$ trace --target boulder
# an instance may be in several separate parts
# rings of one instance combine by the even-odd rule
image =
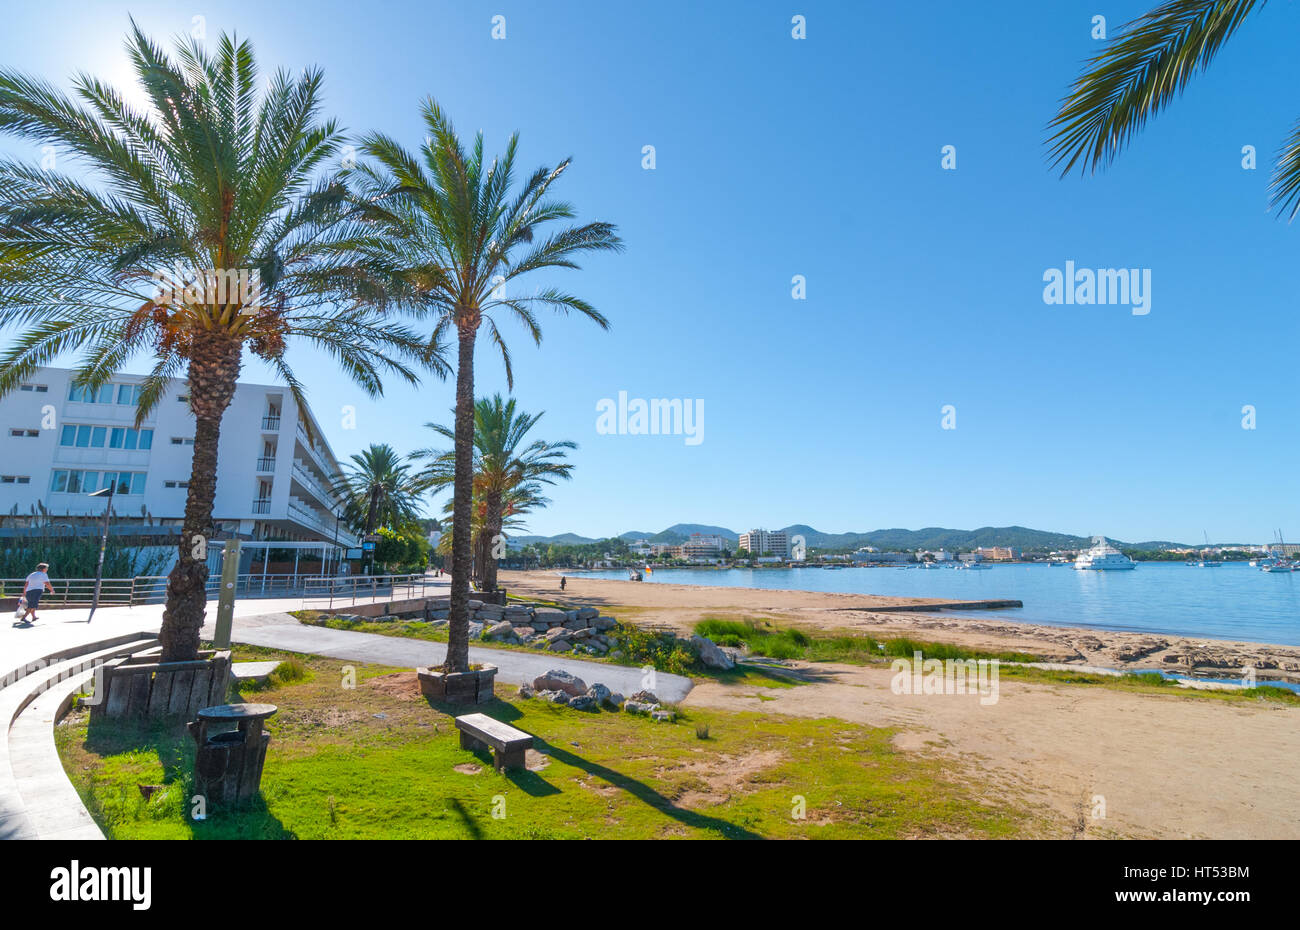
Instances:
[[[557,690],[538,690],[535,696],[540,699],[544,700],[557,704],[568,704],[572,697],[565,692]]]
[[[538,690],[560,690],[572,696],[580,696],[588,693],[588,687],[584,681],[571,673],[561,669],[552,669],[534,679],[531,685]]]
[[[691,636],[690,642],[696,649],[703,664],[708,667],[723,670],[728,670],[734,668],[734,660],[717,645],[707,638],[698,634]]]
[[[582,607],[577,609],[577,615],[579,619],[586,620],[593,620],[599,616],[599,609],[592,607]]]
[[[441,629],[449,626],[449,620],[444,618],[440,619],[436,619],[429,621],[429,627],[432,629]]]
[[[618,692],[611,692],[605,703],[608,706],[617,710],[624,702],[624,698],[622,694]]]
[[[652,719],[658,722],[666,722],[671,723],[675,721],[675,715],[672,711],[658,710],[650,713]]]
[[[514,628],[510,623],[502,621],[495,624],[487,628],[483,635],[487,639],[505,638],[514,635]]]
[[[467,602],[469,610],[476,611],[485,606],[483,601],[475,599],[471,599]]]
[[[484,624],[471,621],[468,625],[468,635],[469,639],[477,639],[482,635],[484,628]]]
[[[504,619],[504,608],[498,605],[486,604],[476,611],[477,618],[483,620],[500,621]]]
[[[547,651],[561,653],[570,651],[574,648],[572,643],[567,640],[562,639],[558,639],[547,643],[545,647]]]
[[[532,687],[526,683],[519,687],[519,697],[524,698],[532,698],[534,694]]]
[[[512,628],[515,636],[520,642],[528,642],[536,637],[536,632],[530,627],[522,626]]]
[[[591,625],[597,630],[602,632],[606,630],[612,629],[617,626],[617,622],[614,618],[605,616],[598,616],[591,621]]]
[[[659,699],[652,691],[646,690],[642,690],[635,693],[627,699],[632,702],[650,704],[659,704]]]
[[[533,619],[535,627],[539,622],[548,626],[559,626],[563,624],[567,618],[566,612],[555,608],[539,607],[534,612]]]
[[[630,714],[647,714],[651,712],[651,708],[658,705],[652,705],[647,703],[629,700],[623,704],[623,711]]]
[[[587,710],[594,711],[599,709],[596,699],[588,695],[584,695],[576,697],[572,697],[567,704],[572,708],[578,710]]]

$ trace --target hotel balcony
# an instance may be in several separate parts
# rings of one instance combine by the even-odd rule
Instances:
[[[272,457],[261,456],[257,458],[256,471],[260,473],[275,472],[275,467],[276,459]]]
[[[252,501],[252,512],[255,514],[269,514],[271,506],[271,498],[259,498]]]
[[[277,415],[273,416],[264,416],[262,419],[262,430],[267,431],[279,431],[280,427],[280,416]]]

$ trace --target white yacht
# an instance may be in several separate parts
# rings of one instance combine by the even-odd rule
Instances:
[[[1079,554],[1074,562],[1074,569],[1079,570],[1107,571],[1116,570],[1131,570],[1136,567],[1136,563],[1107,542],[1105,537],[1094,537],[1094,543],[1093,547]]]

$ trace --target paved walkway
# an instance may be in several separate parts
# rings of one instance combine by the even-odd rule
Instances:
[[[265,599],[241,598],[235,604],[232,639],[236,642],[355,661],[410,668],[440,664],[445,658],[445,644],[302,625],[286,612],[304,607],[302,598]],[[135,631],[157,633],[161,625],[163,604],[99,608],[91,624],[86,623],[87,608],[42,609],[40,621],[31,627],[20,627],[0,619],[0,674],[63,649]],[[549,653],[470,647],[471,661],[497,664],[499,680],[515,684],[526,682],[553,668],[568,670],[590,684],[598,682],[627,695],[643,689],[641,670],[605,663],[596,663]],[[656,671],[654,692],[665,701],[678,702],[691,690],[691,679]],[[432,590],[433,585],[449,589],[449,578],[431,579],[429,597],[444,593]],[[215,617],[215,603],[209,603],[208,617]],[[212,637],[211,623],[202,630],[205,637]]]
[[[236,623],[232,639],[240,643],[360,662],[399,667],[435,666],[445,660],[446,644],[427,641],[304,625],[289,615],[259,617],[246,624]],[[491,663],[498,667],[498,679],[514,684],[529,682],[551,669],[562,669],[576,675],[588,684],[601,683],[625,696],[649,687],[640,669],[581,660],[554,653],[531,652],[470,646],[469,653],[471,663]],[[652,691],[664,701],[674,703],[681,701],[692,688],[690,678],[655,671]]]

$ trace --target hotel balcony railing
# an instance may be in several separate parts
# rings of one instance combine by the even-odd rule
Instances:
[[[271,499],[267,498],[253,499],[252,506],[252,512],[256,514],[269,514],[271,505]]]
[[[273,472],[275,469],[275,458],[263,456],[258,458],[256,469],[259,472]]]
[[[304,487],[315,494],[320,502],[330,507],[334,506],[335,502],[334,496],[330,494],[328,489],[317,479],[300,459],[294,458],[292,476]]]
[[[277,414],[273,416],[264,416],[262,419],[262,429],[269,431],[278,431],[280,428],[280,418]]]

